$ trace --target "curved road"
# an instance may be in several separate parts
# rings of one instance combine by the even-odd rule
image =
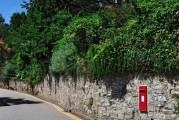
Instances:
[[[72,119],[66,116],[62,113],[61,113],[56,109],[52,106],[39,100],[22,93],[18,93],[18,92],[1,89],[0,90],[0,120],[72,120]]]

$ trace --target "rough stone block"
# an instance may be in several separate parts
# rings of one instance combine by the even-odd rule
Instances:
[[[121,111],[120,112],[126,113],[127,112],[127,108],[125,107],[121,107]]]
[[[131,90],[133,88],[131,84],[128,84],[126,88],[127,90]]]
[[[110,105],[109,101],[107,101],[102,105],[105,106],[110,106]]]
[[[159,81],[155,79],[154,78],[153,83],[154,85],[159,84]]]
[[[149,104],[148,107],[148,111],[150,112],[154,112],[155,110],[155,109],[154,105]]]
[[[163,120],[165,116],[165,114],[164,114],[160,112],[161,113],[155,113],[154,115],[154,119],[156,119]]]
[[[154,90],[162,90],[163,88],[164,87],[160,84],[156,85],[154,85]]]
[[[152,119],[154,115],[154,112],[148,112],[148,118],[151,118]]]
[[[155,103],[155,107],[163,107],[164,106],[164,102],[162,102],[156,101]]]
[[[146,120],[146,118],[148,118],[147,114],[143,113],[142,113],[138,116],[140,116],[140,120]]]
[[[165,92],[162,90],[155,90],[155,93],[158,94],[163,94]]]
[[[122,103],[122,107],[127,107],[128,106],[127,103]]]
[[[125,114],[125,119],[128,120],[133,119],[134,118],[133,114]]]
[[[177,90],[172,90],[171,93],[173,95],[179,95],[179,91]]]
[[[166,104],[164,108],[168,110],[172,110],[174,106],[175,105],[171,102],[170,102],[166,103]]]
[[[173,110],[163,109],[162,108],[162,112],[165,114],[172,114],[173,112]]]
[[[118,118],[118,114],[114,113],[111,113],[110,116],[110,118],[117,119]]]
[[[124,114],[123,113],[119,113],[118,116],[118,120],[124,120]]]
[[[134,112],[134,108],[127,108],[127,114],[135,113]]]
[[[126,98],[127,103],[131,103],[132,99],[132,96],[130,96]]]
[[[174,86],[168,83],[168,89],[170,90],[174,89]]]
[[[167,98],[164,96],[158,96],[158,101],[167,101]]]
[[[179,86],[178,84],[175,88],[175,90],[179,91]]]
[[[136,91],[132,93],[133,98],[134,97],[138,97],[138,92]]]
[[[175,115],[165,115],[164,120],[179,120],[179,116]]]

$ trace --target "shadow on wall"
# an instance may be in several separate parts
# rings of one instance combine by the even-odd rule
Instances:
[[[111,90],[111,96],[110,94],[111,99],[123,99],[127,92],[127,85],[129,82],[130,81],[129,78],[125,77],[121,78],[123,77],[114,76],[112,77],[106,77],[102,78],[103,81],[107,89],[107,90]],[[115,78],[117,79],[114,79]]]
[[[60,73],[55,74],[49,73],[47,76],[46,80],[48,81],[48,84],[50,91],[51,94],[53,88],[55,92],[55,94],[57,94],[57,90],[59,87],[60,78],[62,78],[63,81],[68,81],[70,78],[71,76],[71,78],[74,83],[76,89],[77,81],[78,78],[76,74],[71,75],[70,77],[68,75],[62,74],[58,74]]]
[[[151,80],[154,76],[153,75],[149,75],[144,73],[132,73],[134,74],[129,74],[126,76],[122,75],[118,75],[114,76],[116,75],[109,77],[110,76],[106,77],[101,78],[101,79],[104,83],[106,86],[107,90],[111,90],[111,96],[110,94],[111,99],[123,99],[124,97],[127,93],[127,86],[129,83],[132,84],[132,82],[136,76],[137,78],[138,76],[139,80],[143,81],[144,80],[148,80],[150,78]]]
[[[55,89],[55,95],[57,92],[57,86],[59,89],[59,83],[61,75],[59,74],[54,74],[50,73],[48,74],[47,75],[46,81],[47,80],[48,81],[48,85],[50,90],[50,94],[52,91],[52,89]],[[55,82],[55,86],[53,86],[53,79],[53,77],[55,81],[54,82]]]
[[[19,105],[26,104],[39,104],[43,102],[35,101],[28,100],[22,99],[17,99],[10,97],[0,97],[0,107],[7,106]]]
[[[94,81],[96,80],[89,81],[92,82],[97,82],[97,84],[102,85],[100,84],[101,82],[104,83],[105,85],[107,90],[111,90],[111,95],[109,96],[113,99],[123,99],[127,92],[127,87],[126,89],[128,82],[129,84],[130,79],[126,77],[117,76],[114,76],[110,77],[105,77],[101,78],[101,81],[100,80]],[[58,74],[52,75],[53,74],[48,74],[47,78],[46,80],[48,81],[48,85],[51,93],[53,88],[55,92],[55,94],[57,93],[57,89],[59,86],[60,76],[62,81],[67,81],[71,78],[69,76],[65,75]],[[73,75],[72,74],[71,79],[73,82],[73,84],[76,90],[77,83],[79,78],[78,79],[77,75]],[[87,76],[83,76],[84,78],[84,80],[87,80],[88,79]],[[84,84],[87,82],[85,81],[84,81],[85,83]],[[115,78],[117,79],[114,79]],[[54,85],[56,86],[53,86]]]

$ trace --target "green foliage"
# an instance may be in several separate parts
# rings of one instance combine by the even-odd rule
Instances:
[[[27,81],[31,86],[40,82],[47,73],[49,70],[50,61],[52,54],[52,50],[54,45],[57,41],[63,37],[63,30],[66,25],[67,27],[67,25],[71,18],[72,17],[70,13],[65,10],[58,11],[56,3],[55,5],[56,0],[47,0],[46,2],[38,0],[34,0],[36,1],[31,2],[29,7],[28,10],[27,15],[23,14],[25,13],[14,13],[12,17],[11,18],[11,30],[10,35],[6,38],[6,42],[11,48],[12,46],[13,52],[12,58],[11,60],[15,67],[15,71],[17,79],[23,79]],[[51,7],[55,7],[52,10]],[[44,4],[43,8],[41,5]]]
[[[14,68],[13,64],[9,63],[4,63],[6,64],[2,67],[4,68],[1,68],[0,74],[0,78],[5,80],[8,79],[10,78],[8,77],[12,77],[14,73]]]
[[[178,102],[175,109],[178,114],[179,112],[179,102]]]
[[[41,64],[36,60],[32,60],[31,64],[30,64],[28,69],[27,72],[28,70],[27,75],[29,79],[28,78],[28,83],[32,86],[40,82],[41,82],[41,81],[43,78],[44,77],[43,72],[43,68]]]
[[[64,31],[64,36],[76,46],[77,50],[80,55],[85,56],[86,52],[87,52],[90,45],[93,44],[98,43],[99,41],[98,31],[100,24],[100,16],[97,14],[91,14],[91,15],[83,17],[74,17],[67,27]]]
[[[11,22],[10,26],[14,29],[16,29],[20,27],[20,25],[21,25],[26,21],[27,17],[25,13],[26,12],[21,12],[23,13],[13,13],[13,15],[11,17],[10,24]]]
[[[9,26],[8,24],[4,23],[5,24],[0,24],[0,38],[6,38],[8,36],[10,27]]]
[[[4,23],[5,21],[5,20],[2,15],[1,13],[0,15],[0,38],[3,38],[4,39],[8,36],[10,28],[8,24]]]
[[[12,47],[13,53],[9,60],[14,66],[16,77],[27,80],[30,85],[33,85],[41,81],[45,74],[49,72],[58,73],[71,73],[75,74],[79,73],[84,74],[88,73],[97,76],[112,74],[128,73],[133,72],[147,72],[151,71],[157,74],[174,74],[178,72],[179,68],[179,60],[177,56],[179,52],[177,44],[177,31],[179,31],[179,4],[177,0],[149,0],[139,0],[130,2],[126,0],[127,5],[122,2],[118,2],[119,6],[116,5],[112,2],[104,0],[100,4],[97,0],[92,1],[72,0],[71,2],[64,0],[38,0],[34,0],[29,3],[25,3],[24,7],[28,9],[27,14],[23,13],[14,13],[11,19],[11,30],[5,40],[8,46]]]
[[[63,32],[64,32],[63,38],[58,42],[56,46],[54,46],[54,50],[51,61],[51,71],[53,72],[57,72],[65,73],[63,72],[72,73],[76,73],[81,74],[85,71],[86,67],[85,63],[86,59],[86,54],[89,48],[92,44],[98,44],[99,42],[98,30],[100,26],[100,18],[99,14],[90,14],[92,15],[81,17],[74,17],[68,25],[64,30]]]
[[[0,24],[4,23],[5,21],[5,20],[2,15],[1,13],[0,16]]]
[[[136,13],[134,9],[133,10],[133,6],[124,4],[121,6],[119,6],[115,8],[115,7],[110,8],[101,10],[100,13],[100,15],[102,19],[101,18],[102,22],[102,26],[106,28],[109,27],[109,28],[112,27],[120,27],[124,25],[124,23],[126,23],[132,16],[136,15]]]
[[[75,66],[73,66],[76,62],[76,49],[74,45],[70,41],[69,44],[65,38],[61,40],[59,40],[61,41],[57,44],[56,49],[53,53],[52,55],[51,62],[50,70],[54,73],[64,73],[65,71],[72,72],[76,70]]]
[[[166,0],[166,2],[158,2],[154,1],[146,2],[148,1],[143,2],[139,2],[139,7],[143,13],[137,13],[137,10],[135,16],[129,14],[127,15],[132,17],[125,22],[123,22],[123,26],[114,29],[116,23],[111,27],[107,29],[103,29],[101,38],[106,42],[103,42],[99,45],[93,45],[88,52],[88,68],[91,73],[98,75],[112,74],[121,73],[125,73],[138,71],[147,72],[146,70],[154,71],[152,72],[157,73],[175,74],[178,69],[179,60],[175,58],[178,52],[179,52],[175,44],[176,35],[176,31],[179,25],[178,22],[178,16],[176,14],[178,7],[178,3],[175,1],[171,2]],[[114,23],[110,23],[111,26]],[[164,7],[159,7],[162,5]]]

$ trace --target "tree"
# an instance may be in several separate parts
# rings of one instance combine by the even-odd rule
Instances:
[[[8,24],[4,23],[5,21],[5,20],[2,15],[1,13],[0,16],[0,38],[4,38],[3,39],[8,36],[9,30],[10,29]]]
[[[23,13],[13,13],[12,17],[11,15],[10,25],[12,29],[16,29],[20,27],[20,25],[21,25],[26,22],[27,18],[26,14],[24,13],[26,12],[21,12]]]
[[[5,20],[2,15],[1,13],[0,16],[0,24],[2,24],[6,21]]]

